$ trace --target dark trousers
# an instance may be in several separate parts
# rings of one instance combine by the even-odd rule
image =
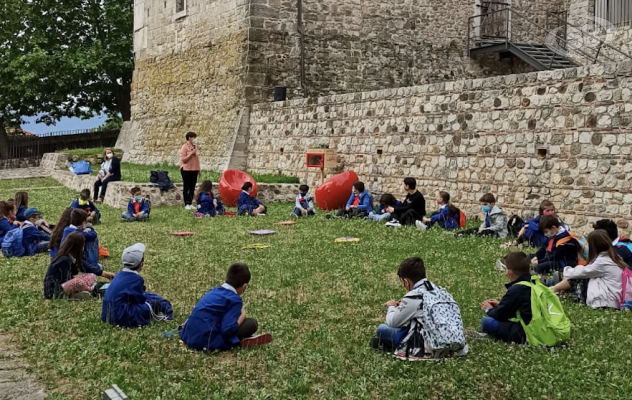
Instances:
[[[423,216],[415,210],[411,209],[410,209],[402,213],[396,214],[395,213],[395,217],[399,222],[400,224],[405,226],[408,225],[415,225],[416,220],[422,220]]]
[[[107,186],[109,182],[118,181],[120,181],[120,179],[113,176],[108,177],[108,178],[103,180],[97,179],[94,184],[94,188],[93,192],[94,200],[100,199],[103,200],[106,194]],[[99,193],[99,189],[101,189],[100,194]]]
[[[455,234],[456,237],[472,236],[485,237],[498,237],[497,231],[493,231],[488,229],[481,232],[479,232],[479,228],[472,228],[466,230],[460,231]]]
[[[258,322],[253,318],[246,318],[242,324],[239,327],[237,331],[236,336],[241,340],[248,337],[253,336],[256,332],[258,328]]]
[[[183,182],[183,197],[185,205],[191,205],[194,197],[195,189],[197,183],[197,179],[199,171],[187,171],[180,169]]]
[[[363,218],[368,216],[368,212],[354,208],[349,209],[351,210],[346,210],[346,208],[343,208],[338,210],[337,215],[339,217],[345,217],[350,219],[353,218]]]

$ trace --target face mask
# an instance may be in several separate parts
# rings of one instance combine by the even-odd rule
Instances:
[[[555,215],[555,211],[553,210],[544,210],[543,213],[543,215],[550,215],[554,216]]]
[[[88,204],[88,201],[86,200],[79,199],[79,205],[83,206]]]
[[[138,202],[140,202],[142,200],[142,196],[135,196],[135,200]]]
[[[483,207],[481,208],[484,213],[487,213],[491,210],[490,206],[487,205],[483,205],[485,206],[481,206]]]
[[[192,143],[195,145],[199,144],[198,143],[198,141],[195,137],[195,139],[192,139]]]
[[[113,157],[113,154],[111,153],[107,153],[106,156],[109,160],[110,159]]]
[[[307,193],[300,193],[301,198],[302,197],[305,197]]]

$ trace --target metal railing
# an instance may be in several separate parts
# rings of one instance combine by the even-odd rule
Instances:
[[[632,60],[632,56],[606,43],[601,38],[584,31],[568,22],[558,14],[550,12],[547,16],[547,26],[555,25],[554,29],[547,29],[535,23],[520,13],[508,7],[503,9],[470,17],[468,21],[468,52],[475,48],[503,43],[516,43],[538,45],[542,46],[548,41],[555,45],[545,44],[554,54],[539,47],[535,47],[531,50],[540,56],[549,59],[552,64],[557,54],[575,59],[581,58],[593,63],[606,61],[615,62],[620,60],[609,56],[603,50],[604,48],[615,53],[624,58]],[[574,42],[569,42],[567,36],[570,27],[576,32],[581,32],[582,36],[590,40],[596,46],[577,47]],[[502,21],[504,28],[500,26],[497,21]]]
[[[113,147],[118,139],[120,130],[110,131],[101,131],[93,132],[85,131],[75,131],[55,132],[39,136],[9,136],[8,148],[0,150],[0,160],[14,159],[40,158],[46,153],[54,152],[65,149],[73,149],[103,147]]]

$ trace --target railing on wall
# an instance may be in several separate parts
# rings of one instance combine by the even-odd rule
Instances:
[[[72,131],[56,132],[45,134],[38,136],[9,136],[8,149],[0,152],[0,160],[40,158],[46,153],[54,152],[65,149],[73,149],[103,147],[113,147],[118,139],[120,130],[108,131],[83,131]]]

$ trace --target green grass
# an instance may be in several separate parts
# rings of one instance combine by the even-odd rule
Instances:
[[[121,164],[121,173],[124,181],[138,183],[145,183],[149,182],[150,172],[154,170],[163,170],[168,172],[171,180],[175,183],[182,183],[180,171],[178,166],[169,164],[165,162],[151,165],[138,164],[123,162]],[[261,183],[300,183],[299,178],[280,174],[259,174],[249,173],[255,181]],[[61,150],[57,152],[68,153],[71,155],[80,157],[81,159],[94,157],[97,154],[103,154],[104,148],[93,148],[91,149]],[[203,170],[200,182],[203,180],[210,180],[214,182],[218,182],[221,176],[220,172],[207,170]],[[93,170],[92,175],[96,176],[99,171],[100,165],[93,166]],[[123,150],[114,149],[117,154]]]
[[[154,324],[143,329],[122,330],[100,323],[101,303],[97,300],[84,302],[46,301],[42,299],[42,282],[48,263],[47,255],[20,259],[0,259],[0,327],[17,338],[34,373],[42,379],[53,399],[99,399],[103,389],[115,382],[133,399],[520,399],[628,399],[632,390],[630,355],[631,313],[593,310],[564,301],[572,325],[572,339],[566,347],[549,350],[484,341],[470,341],[470,353],[465,359],[423,363],[406,363],[369,349],[368,342],[385,316],[384,301],[401,297],[405,293],[394,272],[403,258],[419,255],[424,258],[430,280],[447,288],[459,302],[466,329],[477,329],[481,316],[480,301],[504,294],[505,275],[494,271],[493,262],[505,252],[499,248],[500,240],[471,238],[458,240],[436,229],[422,233],[410,228],[392,229],[364,221],[325,220],[322,215],[287,228],[271,224],[289,218],[291,204],[273,204],[266,218],[221,218],[198,220],[180,207],[153,207],[151,223],[124,224],[118,221],[120,211],[103,206],[104,223],[97,227],[100,239],[113,256],[104,262],[106,270],[119,271],[121,250],[139,240],[147,244],[145,279],[147,288],[170,299],[174,307],[176,321]],[[202,354],[184,350],[176,340],[159,339],[159,334],[182,323],[199,298],[213,286],[221,284],[228,264],[239,261],[248,263],[254,276],[244,297],[247,314],[258,319],[261,331],[273,333],[274,342],[268,346],[218,354]],[[58,189],[31,189],[29,200],[53,221],[75,195],[71,190]],[[59,186],[54,180],[0,180],[0,198],[11,197],[17,188]],[[278,234],[257,238],[248,234],[249,229],[277,229]],[[169,231],[192,230],[199,234],[192,237],[171,237]],[[340,236],[360,236],[360,243],[333,243]],[[266,243],[272,247],[261,250],[242,250],[248,243]]]

